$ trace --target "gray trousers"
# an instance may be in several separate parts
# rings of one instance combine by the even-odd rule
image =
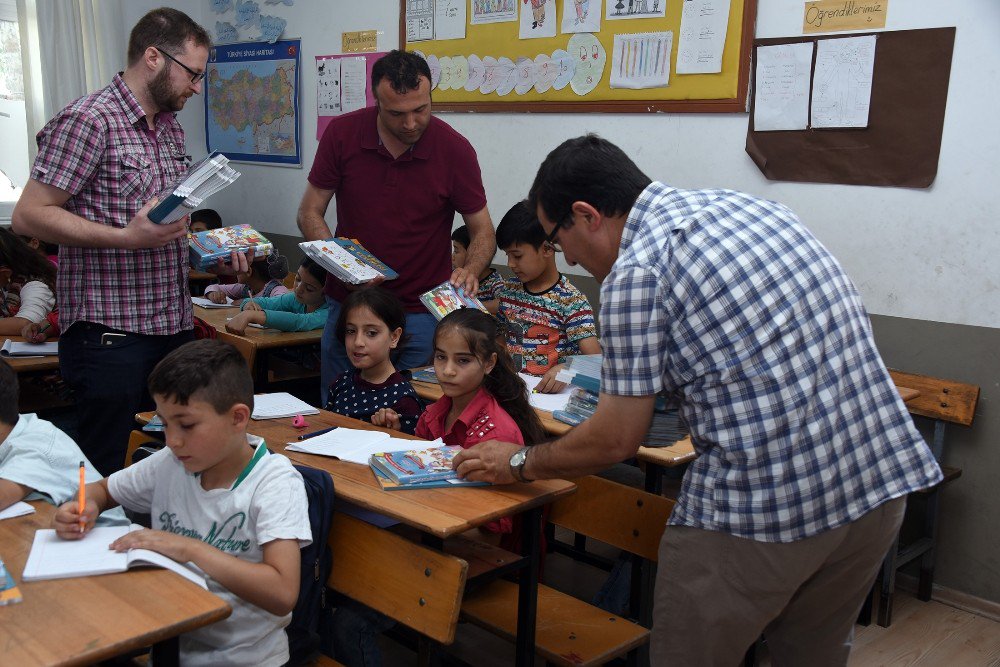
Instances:
[[[766,543],[695,528],[668,525],[660,543],[650,653],[652,666],[737,666],[748,648],[763,634],[766,638],[774,667],[846,665],[853,639],[853,626],[882,561],[899,530],[905,508],[905,498],[897,498],[878,507],[852,523],[791,543]]]

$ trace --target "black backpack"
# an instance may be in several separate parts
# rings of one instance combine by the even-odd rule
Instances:
[[[327,541],[333,517],[334,488],[333,481],[329,473],[309,467],[295,465],[303,479],[307,497],[312,541],[310,545],[301,549],[301,570],[300,589],[289,625],[285,628],[289,643],[289,667],[305,664],[317,656],[321,646],[329,645],[330,621],[331,610],[326,606],[326,584],[332,567],[332,553]]]

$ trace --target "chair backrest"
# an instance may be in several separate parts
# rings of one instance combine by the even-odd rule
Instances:
[[[217,332],[217,339],[233,346],[239,351],[246,361],[252,373],[254,368],[256,353],[256,345],[249,339],[221,330]]]
[[[917,390],[920,394],[906,401],[906,406],[911,414],[967,426],[972,425],[980,392],[979,386],[889,369],[890,374],[896,385]]]
[[[468,567],[465,561],[406,540],[402,537],[337,511],[334,515],[329,541],[333,554],[334,565],[328,583],[331,588],[394,619],[439,643],[448,644],[453,643]]]
[[[587,476],[572,481],[578,486],[576,492],[553,503],[548,519],[549,522],[632,553],[653,562],[657,562],[660,539],[674,504],[672,500],[595,476]]]
[[[149,444],[153,444],[157,450],[162,447],[164,443],[149,434],[139,430],[132,430],[130,434],[123,467],[127,467],[132,464],[137,450],[144,445]]]

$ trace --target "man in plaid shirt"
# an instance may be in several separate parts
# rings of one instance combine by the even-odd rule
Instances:
[[[499,483],[590,474],[633,456],[646,434],[658,393],[678,405],[699,456],[689,469],[660,546],[650,664],[734,665],[762,633],[776,664],[847,664],[855,618],[902,520],[906,494],[938,483],[942,472],[914,426],[877,351],[859,294],[836,260],[785,206],[727,190],[682,191],[648,179],[619,148],[591,134],[564,143],[544,160],[529,194],[550,241],[560,245],[569,264],[580,263],[600,281],[603,360],[600,400],[594,416],[559,439],[530,448],[492,441],[464,451],[454,459],[460,475]]]
[[[146,217],[156,197],[187,168],[184,133],[176,117],[189,98],[201,91],[211,41],[207,32],[181,11],[161,7],[146,14],[132,29],[128,47],[128,66],[106,87],[63,108],[37,135],[39,149],[30,178],[13,213],[14,231],[60,244],[57,295],[62,333],[59,346],[60,370],[73,391],[80,425],[79,445],[104,476],[121,468],[135,412],[150,403],[145,387],[148,374],[163,356],[192,338],[192,310],[188,286],[187,219],[161,226]]]

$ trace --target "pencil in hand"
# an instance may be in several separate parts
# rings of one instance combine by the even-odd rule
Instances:
[[[79,519],[80,534],[84,532],[86,527],[86,521],[84,513],[86,504],[85,491],[85,462],[81,460],[79,467],[79,489],[78,502],[80,518]]]

